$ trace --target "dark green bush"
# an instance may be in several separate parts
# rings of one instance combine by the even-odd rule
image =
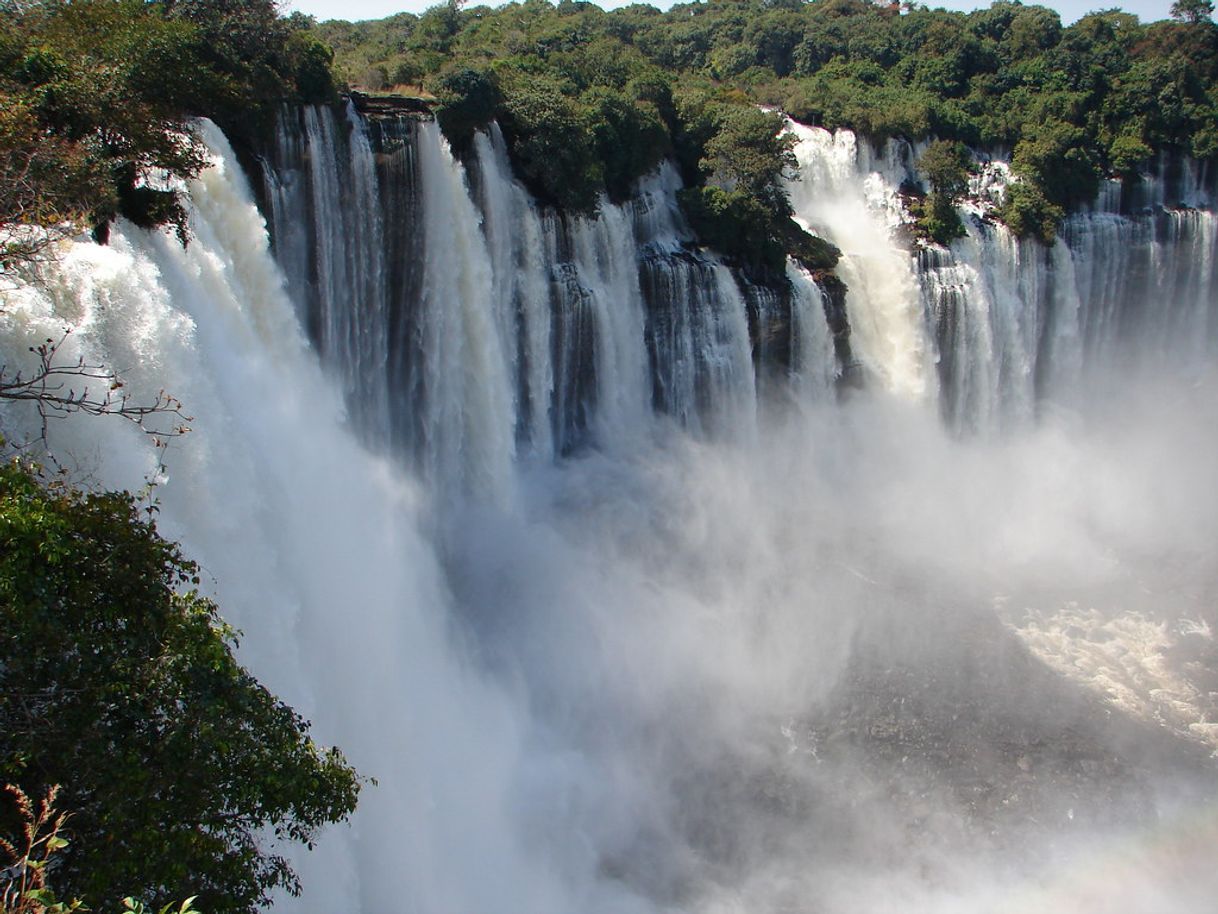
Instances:
[[[550,80],[539,78],[528,81],[518,80],[506,91],[501,111],[501,126],[513,152],[513,162],[523,180],[540,199],[576,213],[590,213],[596,209],[599,192],[604,188],[604,171],[597,155],[596,139],[576,101],[564,93],[560,85]]]
[[[475,131],[488,125],[497,115],[503,99],[495,79],[491,71],[463,68],[443,74],[434,85],[433,91],[437,99],[436,117],[448,140],[457,148],[464,148],[470,141]]]
[[[266,849],[268,831],[283,840],[309,842],[322,825],[345,818],[354,809],[360,781],[337,750],[322,750],[307,737],[308,723],[259,684],[233,657],[234,632],[221,621],[215,605],[196,591],[200,573],[175,544],[163,540],[129,493],[90,493],[40,480],[32,468],[12,461],[0,465],[0,781],[13,784],[36,796],[59,784],[71,843],[56,860],[55,889],[64,898],[85,897],[102,909],[118,909],[123,895],[136,894],[155,906],[195,894],[208,914],[254,914],[276,890],[298,887],[287,860]]]
[[[1008,187],[1005,201],[998,211],[998,216],[1018,238],[1032,236],[1050,245],[1056,237],[1057,226],[1065,214],[1062,208],[1048,200],[1038,186],[1028,182],[1015,182]]]

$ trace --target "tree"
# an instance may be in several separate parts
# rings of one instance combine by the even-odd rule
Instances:
[[[166,178],[188,180],[206,165],[206,150],[191,129],[192,119],[203,115],[217,121],[233,140],[249,143],[271,124],[277,104],[287,100],[322,102],[336,98],[330,71],[331,52],[307,32],[308,20],[279,18],[273,0],[181,0],[165,3],[136,0],[0,0],[4,29],[0,30],[0,266],[38,258],[57,239],[93,225],[102,229],[119,214],[142,227],[171,226],[186,241],[186,214],[178,191],[164,186]]]
[[[195,95],[231,93],[232,87],[219,75],[198,66],[199,46],[196,29],[187,22],[166,20],[151,5],[134,0],[85,0],[71,3],[49,0],[14,18],[6,53],[0,56],[0,91],[15,112],[0,131],[0,160],[7,160],[5,171],[21,170],[28,161],[36,175],[30,183],[31,199],[7,198],[0,213],[0,223],[41,227],[55,234],[64,225],[75,229],[81,221],[102,226],[120,214],[144,228],[170,224],[185,238],[187,217],[175,191],[156,188],[148,179],[162,173],[181,178],[194,177],[206,162],[205,150],[189,129],[190,102]],[[63,185],[55,181],[60,174],[68,179]]]
[[[0,271],[39,262],[58,241],[86,229],[91,209],[113,207],[111,181],[107,169],[81,147],[39,130],[36,116],[28,103],[0,90]]]
[[[1210,20],[1214,10],[1214,3],[1210,0],[1175,0],[1170,9],[1171,16],[1179,21],[1196,24]]]
[[[919,159],[918,166],[921,173],[930,182],[933,191],[947,196],[954,201],[966,191],[971,161],[967,148],[959,141],[936,140],[928,146]]]
[[[561,82],[544,76],[526,80],[518,77],[504,88],[505,100],[499,113],[504,134],[513,151],[513,165],[530,190],[544,202],[557,204],[568,211],[589,214],[595,212],[604,182],[603,166],[596,154],[595,140],[576,100],[567,95]]]
[[[971,159],[967,148],[959,141],[937,140],[929,145],[919,159],[918,168],[931,186],[931,191],[927,197],[911,207],[917,218],[918,228],[930,239],[940,244],[949,244],[953,239],[965,236],[965,230],[956,209],[956,204],[966,191]]]
[[[285,858],[264,848],[262,837],[269,832],[283,840],[311,843],[319,828],[352,813],[361,782],[337,750],[317,747],[308,736],[308,723],[256,681],[232,656],[236,633],[219,619],[216,605],[197,592],[198,568],[160,535],[127,492],[88,492],[44,479],[27,463],[12,461],[0,466],[0,782],[17,784],[36,797],[57,783],[64,806],[72,812],[55,881],[61,896],[85,898],[98,908],[117,907],[128,892],[155,906],[195,894],[208,914],[252,914],[278,888],[297,892],[299,885]],[[17,823],[0,821],[0,832],[15,834]]]

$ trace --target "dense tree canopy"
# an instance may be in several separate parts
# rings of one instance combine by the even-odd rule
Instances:
[[[585,206],[598,187],[617,193],[654,161],[654,150],[674,151],[688,182],[703,190],[689,197],[701,212],[768,213],[781,221],[784,211],[758,186],[741,189],[733,201],[705,167],[708,143],[760,144],[735,132],[721,136],[724,108],[772,104],[805,123],[854,129],[877,141],[897,136],[915,140],[934,138],[1009,152],[1023,184],[1002,214],[1015,229],[1048,237],[1064,212],[1093,196],[1103,175],[1131,176],[1160,149],[1207,159],[1218,155],[1218,33],[1205,0],[1177,4],[1179,21],[1145,24],[1117,10],[1094,13],[1065,28],[1054,10],[1003,0],[969,14],[864,0],[721,0],[680,4],[664,13],[640,4],[606,12],[587,2],[529,0],[496,8],[449,4],[376,22],[319,24],[315,32],[336,50],[335,67],[341,79],[379,89],[395,82],[417,84],[456,105],[450,74],[471,70],[498,94],[482,114],[520,122],[513,147],[523,175],[548,199]],[[606,110],[620,123],[627,105],[638,122],[621,129],[607,125]],[[781,156],[767,159],[771,179],[782,168]],[[761,241],[779,243],[782,232],[769,231]],[[562,137],[546,134],[551,125],[563,128]],[[726,238],[738,229],[720,224]],[[942,193],[932,201],[944,213]]]
[[[13,226],[71,230],[104,224],[120,213],[143,227],[171,224],[185,238],[186,217],[176,193],[165,188],[161,176],[191,177],[203,166],[203,151],[189,129],[191,117],[210,116],[234,136],[253,135],[277,102],[292,98],[319,101],[334,95],[329,72],[331,52],[305,29],[308,20],[279,18],[273,0],[179,0],[165,3],[129,0],[0,0],[0,223],[9,227],[0,238],[0,264],[29,255],[31,240],[46,236],[18,230]]]
[[[317,748],[307,736],[308,724],[240,668],[231,651],[234,633],[219,620],[216,606],[196,592],[197,569],[174,544],[163,540],[127,493],[85,493],[61,484],[46,484],[31,467],[12,461],[0,465],[0,782],[18,785],[33,797],[60,784],[59,807],[70,814],[52,883],[60,898],[82,897],[97,910],[117,910],[124,895],[135,895],[155,906],[198,894],[200,908],[210,914],[255,912],[275,887],[295,888],[295,878],[285,859],[265,849],[268,836],[309,843],[319,826],[348,816],[355,804],[360,782],[337,751]],[[11,837],[21,826],[7,804],[0,804],[0,833]]]
[[[279,101],[333,98],[333,78],[376,91],[398,84],[436,96],[442,126],[458,148],[492,118],[503,126],[518,174],[541,199],[577,212],[593,210],[602,192],[618,200],[666,154],[678,161],[690,190],[683,203],[703,236],[746,265],[771,270],[786,252],[823,268],[833,254],[793,224],[778,180],[786,160],[757,131],[768,123],[736,113],[760,104],[779,108],[805,123],[853,128],[877,142],[893,137],[942,140],[1007,152],[1021,181],[998,215],[1017,231],[1050,239],[1061,216],[1092,197],[1106,174],[1134,179],[1150,157],[1163,150],[1208,159],[1218,156],[1218,32],[1208,0],[1174,4],[1175,20],[1145,24],[1117,9],[1094,13],[1065,28],[1051,9],[1004,0],[970,14],[864,0],[713,0],[680,4],[665,12],[639,4],[608,12],[585,2],[528,0],[495,8],[451,2],[374,22],[314,24],[304,16],[280,17],[272,0],[0,0],[0,224],[77,227],[123,214],[142,225],[185,225],[178,197],[149,179],[157,173],[191,176],[202,161],[188,130],[190,116],[210,115],[232,135],[251,137]],[[922,228],[940,240],[959,232],[945,193],[925,187]],[[765,179],[734,181],[728,173],[733,161],[759,153]],[[8,232],[0,242],[0,259],[19,257],[42,236]]]

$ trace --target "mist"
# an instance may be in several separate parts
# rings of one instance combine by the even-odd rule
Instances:
[[[1198,827],[1196,800],[1212,798],[1206,681],[1189,678],[1212,668],[1214,558],[1205,547],[1215,533],[1214,390],[1212,373],[1106,380],[1120,411],[1055,409],[1040,423],[994,440],[965,439],[945,432],[935,413],[887,396],[855,396],[845,409],[777,410],[759,436],[764,445],[697,441],[667,428],[642,453],[593,455],[526,475],[524,506],[510,515],[473,510],[449,519],[443,550],[465,650],[520,702],[538,759],[525,759],[524,824],[552,860],[591,844],[604,870],[666,910],[1081,910],[1191,910],[1216,887],[1198,847],[1184,842],[1170,861],[1133,849]],[[1119,859],[1123,878],[1092,879],[1087,869],[1113,865]],[[1161,691],[1175,677],[1177,703],[1169,716]],[[554,792],[580,801],[553,808]]]

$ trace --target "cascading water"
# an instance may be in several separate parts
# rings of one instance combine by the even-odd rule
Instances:
[[[790,290],[759,291],[691,242],[675,204],[676,174],[668,168],[643,183],[635,200],[577,220],[538,208],[515,180],[496,131],[476,138],[468,176],[430,122],[340,120],[320,110],[286,117],[264,176],[275,253],[221,135],[203,126],[217,162],[192,187],[192,245],[119,225],[108,248],[76,242],[38,284],[6,292],[0,334],[7,363],[66,321],[72,353],[122,368],[133,396],[168,389],[185,401],[196,430],[169,450],[159,525],[204,566],[225,615],[244,632],[242,659],[377,782],[352,821],[297,858],[306,889],[297,909],[541,914],[777,911],[1201,911],[1218,891],[1212,870],[1214,710],[1203,676],[1218,666],[1212,635],[1218,478],[1209,213],[1189,211],[1076,216],[1050,253],[989,226],[919,263],[891,243],[889,215],[848,207],[892,200],[899,163],[820,133],[802,135],[797,203],[804,219],[844,249],[853,347],[874,383],[836,403],[837,356],[824,293],[808,273],[789,267]],[[136,487],[158,466],[154,448],[130,428],[78,417],[51,428],[51,444],[106,485]],[[1004,427],[1004,435],[959,436],[923,406],[937,389],[954,426]],[[1086,374],[1071,411],[1036,406]],[[1100,239],[1110,225],[1135,247],[1113,252]],[[1116,305],[1103,278],[1127,268]],[[1145,355],[1143,370],[1127,373],[1124,351]],[[6,431],[29,419],[6,407]],[[1140,309],[1136,295],[1173,295]]]
[[[498,126],[474,138],[473,171],[468,179],[431,122],[381,121],[372,145],[361,130],[341,141],[327,111],[308,110],[301,126],[293,115],[282,119],[267,180],[276,256],[286,269],[314,278],[299,294],[324,360],[333,365],[363,426],[379,414],[366,406],[388,401],[390,427],[408,412],[414,427],[404,445],[433,480],[447,473],[455,491],[477,477],[484,489],[502,489],[516,447],[545,458],[570,452],[590,438],[602,446],[616,446],[645,432],[654,405],[691,427],[753,412],[756,400],[747,306],[735,277],[710,254],[694,251],[674,200],[679,181],[670,165],[625,207],[603,201],[596,218],[567,218],[539,210],[513,176]],[[394,234],[391,224],[403,215],[363,194],[365,186],[375,195],[379,180],[382,200],[406,185],[414,232]],[[377,144],[409,147],[409,164],[373,170]],[[355,288],[333,289],[337,269],[378,280]],[[804,310],[804,333],[819,341],[825,333],[814,310]],[[350,227],[367,208],[377,217],[361,234]],[[372,256],[363,240],[383,234],[386,252]],[[338,326],[353,313],[367,315],[368,328]],[[315,213],[313,237],[301,235],[296,222]],[[399,266],[387,283],[378,264],[384,260]],[[384,340],[394,340],[384,358],[369,355]],[[373,441],[394,437],[378,427],[364,431]],[[367,337],[354,356],[340,342]],[[358,194],[343,192],[360,175]],[[467,397],[497,397],[474,404]]]
[[[1215,221],[1205,172],[1186,162],[1176,175],[1166,159],[1132,188],[1108,181],[1094,207],[1066,218],[1058,242],[1048,247],[1029,239],[1020,240],[971,203],[964,212],[965,237],[948,247],[920,247],[912,259],[892,239],[904,218],[899,200],[901,183],[918,180],[915,150],[891,140],[880,156],[845,130],[833,132],[791,124],[801,176],[789,186],[798,216],[843,249],[842,275],[846,278],[853,347],[886,388],[909,396],[937,389],[944,416],[956,428],[992,432],[1031,420],[1046,401],[1069,400],[1094,369],[1102,374],[1117,363],[1180,360],[1200,365],[1213,353],[1213,265],[1215,257]],[[998,193],[1010,177],[1005,165],[988,163],[973,187],[978,199]]]
[[[384,376],[389,355],[386,318],[387,298],[384,235],[377,178],[368,139],[362,129],[352,130],[348,138],[330,113],[308,108],[302,110],[303,132],[279,130],[274,155],[275,167],[265,169],[266,193],[273,222],[280,230],[276,235],[276,256],[286,272],[293,300],[305,309],[304,317],[328,363],[336,367],[346,400],[361,414],[363,428],[388,428],[389,405]],[[304,153],[319,148],[334,150],[336,154],[321,156]],[[344,136],[345,155],[340,152],[339,134]],[[344,207],[344,199],[354,202]]]
[[[871,163],[849,130],[834,133],[789,122],[786,128],[796,136],[795,154],[799,164],[798,179],[787,185],[797,217],[818,234],[825,236],[843,251],[838,270],[850,291],[847,302],[853,350],[871,374],[891,391],[915,399],[934,395],[933,353],[927,339],[922,315],[918,306],[917,279],[909,256],[894,246],[892,233],[899,220],[900,208],[896,192],[899,182],[891,179],[892,162]]]
[[[169,238],[119,226],[108,248],[79,242],[66,252],[46,290],[24,287],[5,300],[5,348],[54,333],[64,319],[72,322],[71,355],[122,367],[136,396],[168,385],[191,401],[196,430],[167,456],[171,474],[158,490],[160,529],[182,542],[213,582],[227,619],[245,631],[241,655],[267,684],[314,721],[318,740],[341,744],[361,772],[381,780],[353,829],[336,829],[319,854],[300,860],[307,890],[303,910],[366,910],[496,910],[501,897],[517,899],[520,910],[569,911],[550,896],[545,873],[523,858],[506,828],[519,734],[506,699],[467,674],[446,633],[447,588],[433,548],[415,528],[425,500],[417,486],[362,450],[346,431],[341,398],[313,359],[267,245],[265,229],[226,142],[214,126],[202,130],[217,159],[191,189],[191,245],[185,250]],[[144,475],[156,471],[156,454],[146,437],[115,423],[74,421],[53,429],[52,444],[105,485],[138,488]],[[476,880],[461,862],[467,853],[483,859]]]
[[[503,138],[496,124],[489,135],[480,132],[475,139],[480,179],[481,205],[494,287],[495,313],[500,323],[500,337],[510,354],[509,368],[518,381],[515,387],[516,413],[519,418],[518,439],[535,454],[548,456],[553,453],[553,432],[548,417],[555,384],[551,356],[551,310],[549,269],[543,254],[551,248],[552,220],[544,223],[527,193],[512,180]]]

